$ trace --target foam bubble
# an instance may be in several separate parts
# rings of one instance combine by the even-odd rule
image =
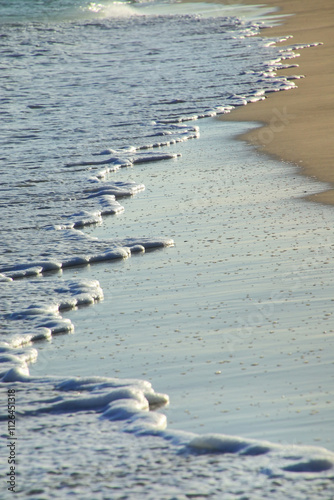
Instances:
[[[87,199],[92,198],[98,197],[102,197],[105,202],[114,200],[122,197],[131,196],[135,194],[145,190],[145,186],[131,181],[116,181],[112,182],[106,182],[93,187],[85,189],[84,192],[87,193]],[[107,194],[109,198],[104,198]]]
[[[316,473],[320,472],[327,471],[334,468],[333,460],[321,457],[316,458],[311,458],[305,461],[300,461],[296,463],[283,467],[284,471],[292,472],[305,473]]]
[[[238,436],[231,436],[216,434],[207,434],[198,436],[191,440],[188,444],[189,447],[200,451],[210,452],[231,453],[238,453],[242,452],[244,454],[254,455],[266,453],[273,449],[275,446],[267,442],[260,442],[255,440],[245,439]]]

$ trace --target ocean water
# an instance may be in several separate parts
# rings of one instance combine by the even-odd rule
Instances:
[[[273,205],[277,183],[284,174],[258,159],[256,172],[244,168],[248,151],[233,150],[234,158],[221,174],[218,162],[225,148],[232,151],[230,136],[218,151],[215,117],[231,112],[234,107],[266,98],[270,92],[294,89],[294,79],[276,76],[277,67],[294,65],[296,54],[290,49],[281,50],[259,36],[266,10],[208,4],[89,2],[62,1],[0,2],[1,77],[1,238],[0,242],[1,338],[1,435],[5,458],[0,467],[13,483],[2,481],[3,498],[10,498],[12,486],[23,498],[151,498],[332,498],[334,454],[326,449],[288,441],[275,445],[263,428],[246,437],[239,417],[233,418],[233,434],[210,422],[203,435],[193,424],[191,404],[199,409],[207,391],[193,398],[179,394],[178,406],[186,417],[175,414],[176,426],[167,427],[169,395],[155,390],[154,372],[139,372],[152,354],[165,371],[165,388],[174,378],[161,353],[170,329],[192,335],[192,343],[170,345],[179,368],[192,373],[186,360],[197,354],[193,341],[213,360],[213,350],[205,350],[205,342],[224,333],[218,329],[227,321],[228,327],[212,372],[217,379],[241,345],[265,341],[253,332],[268,316],[272,331],[288,330],[276,308],[272,311],[269,300],[284,306],[286,297],[281,284],[292,275],[287,294],[298,296],[285,317],[291,321],[287,347],[297,328],[290,317],[305,318],[302,292],[305,268],[316,285],[319,268],[312,268],[308,253],[297,270],[292,241],[306,212],[299,199],[289,226],[282,226],[291,198],[316,189],[313,182],[289,177]],[[313,299],[320,304],[313,321],[319,322],[318,314],[330,320],[330,279],[333,271],[326,254],[332,243],[326,235],[332,221],[330,212],[314,212],[314,219],[322,220],[321,231],[315,222],[297,243],[315,254],[322,270],[320,287],[312,289]],[[266,228],[261,226],[259,217],[270,212],[273,233],[289,250],[275,246],[275,255],[286,250],[288,267],[274,279],[252,292],[264,304],[241,319],[236,303],[241,299],[231,284],[237,280],[244,292],[241,301],[252,301],[245,284],[268,264]],[[220,304],[209,303],[220,283],[214,264],[223,261],[221,241],[232,241],[239,271],[226,268],[226,279],[234,305],[225,319],[215,313]],[[187,275],[191,260],[175,268],[178,276],[184,276],[187,300],[180,309],[185,317],[179,328],[173,315],[179,301],[166,300],[165,288],[180,290],[166,262],[178,263],[190,247],[199,267]],[[94,353],[94,324],[98,335],[112,323],[119,350],[112,358],[113,371],[101,358],[111,349],[102,342]],[[86,328],[90,330],[79,348],[93,351],[84,369],[76,363],[75,332]],[[241,226],[246,224],[246,211],[265,255],[257,252],[252,238],[240,243]],[[316,372],[332,381],[330,352],[310,374],[319,384]],[[192,317],[191,302],[197,301],[193,288],[202,288],[197,320]],[[128,337],[126,348],[135,350],[130,357],[119,347],[130,332],[140,334],[140,341]],[[316,341],[325,343],[333,337],[331,329],[316,333]],[[211,132],[205,146],[199,150],[201,125]],[[211,240],[201,234],[204,226],[224,234]],[[244,267],[250,244],[258,267]],[[154,325],[148,320],[156,308],[163,312]],[[210,325],[200,321],[203,310],[209,310]],[[321,423],[330,429],[330,413],[325,412]],[[196,229],[186,216],[190,211],[199,222]],[[204,248],[212,246],[214,256],[209,261]],[[306,336],[311,336],[312,326],[302,325]],[[315,248],[309,247],[315,234],[318,239]],[[153,343],[162,328],[159,346]],[[204,272],[213,266],[211,278]],[[324,389],[322,398],[332,399]],[[245,401],[247,389],[238,398]],[[277,256],[273,269],[281,265]],[[181,406],[183,397],[190,409]],[[264,349],[276,349],[275,342]]]

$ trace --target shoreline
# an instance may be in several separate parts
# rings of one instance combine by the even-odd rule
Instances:
[[[108,264],[101,262],[86,267],[63,270],[66,280],[98,280],[105,299],[90,308],[67,311],[64,317],[75,325],[74,335],[58,336],[39,348],[39,361],[29,369],[32,376],[63,375],[65,365],[67,375],[82,377],[99,376],[148,380],[158,392],[170,395],[170,406],[164,410],[170,431],[184,429],[190,432],[224,434],[281,443],[322,446],[333,451],[334,443],[328,427],[333,405],[329,397],[332,360],[328,345],[334,334],[331,326],[333,263],[328,258],[331,243],[328,230],[333,226],[333,210],[316,204],[305,214],[304,192],[313,193],[320,189],[311,179],[296,175],[297,167],[258,154],[251,145],[233,138],[249,129],[249,123],[227,123],[209,118],[202,121],[200,138],[174,146],[183,155],[168,162],[160,162],[152,173],[152,163],[141,163],[131,171],[124,169],[109,175],[123,181],[130,178],[147,186],[146,190],[124,200],[125,210],[120,217],[105,217],[103,225],[84,229],[90,237],[124,239],[128,234],[138,237],[143,230],[171,236],[176,246]]]
[[[285,20],[278,25],[261,31],[261,35],[271,38],[292,35],[294,37],[276,45],[280,47],[301,44],[323,43],[320,45],[301,49],[297,62],[300,67],[280,70],[277,74],[292,75],[305,75],[305,78],[295,81],[297,88],[287,92],[279,92],[272,94],[265,100],[236,109],[230,114],[219,118],[224,121],[236,121],[259,122],[261,126],[237,137],[254,145],[260,151],[274,156],[280,160],[298,165],[301,174],[329,184],[328,190],[306,197],[306,199],[326,204],[334,205],[334,170],[333,166],[334,146],[329,137],[334,134],[334,54],[334,39],[332,35],[334,15],[334,3],[329,0],[321,0],[315,4],[310,0],[299,1],[295,0],[264,0],[265,5],[278,7],[277,16]],[[243,4],[253,4],[255,0],[243,0]],[[229,3],[237,3],[233,0]]]

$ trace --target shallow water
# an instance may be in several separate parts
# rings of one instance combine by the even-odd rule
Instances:
[[[171,235],[176,246],[149,256],[139,255],[111,267],[101,265],[76,271],[73,276],[98,279],[104,291],[104,300],[92,309],[74,311],[66,314],[76,326],[75,335],[57,340],[39,350],[48,367],[40,361],[31,367],[31,373],[44,374],[52,367],[52,373],[62,373],[62,366],[68,363],[71,375],[141,376],[151,381],[157,389],[169,394],[171,401],[166,413],[169,427],[186,429],[195,432],[223,432],[287,443],[318,444],[333,449],[331,430],[333,365],[330,347],[333,337],[331,281],[333,269],[328,257],[332,245],[331,228],[333,215],[330,207],[310,205],[301,198],[318,190],[323,186],[297,174],[295,167],[262,157],[243,144],[232,140],[234,134],[246,129],[244,125],[207,120],[201,123],[201,138],[181,146],[183,156],[172,163],[151,165],[134,167],[131,179],[150,185],[149,189],[126,201],[124,214],[116,219],[108,218],[102,225],[86,231],[99,237],[114,236],[118,238],[142,229]],[[196,163],[197,177],[192,175]]]
[[[317,444],[332,449],[330,423],[332,410],[331,311],[331,284],[333,269],[330,261],[332,216],[330,209],[306,204],[300,197],[321,187],[297,175],[293,169],[257,156],[251,149],[231,140],[242,126],[218,123],[208,117],[229,112],[233,107],[264,98],[266,93],[293,88],[293,81],[275,77],[275,68],[295,55],[289,49],[284,54],[254,35],[260,30],[254,9],[190,5],[187,13],[184,6],[39,2],[33,12],[26,2],[1,3],[1,157],[1,362],[2,392],[15,391],[18,426],[3,438],[19,440],[17,468],[23,477],[15,486],[20,493],[38,498],[62,498],[73,493],[83,498],[159,498],[207,494],[220,499],[222,490],[232,495],[275,492],[276,498],[302,498],[306,491],[316,498],[328,498],[333,478],[333,454],[322,448],[303,448],[299,444]],[[195,478],[202,469],[210,470],[201,483]],[[220,435],[197,437],[198,431]],[[177,458],[178,468],[165,474]],[[222,484],[220,471],[230,471]],[[110,466],[107,472],[100,472],[106,460]],[[1,411],[2,422],[9,418],[5,409]],[[166,414],[171,427],[166,431]]]

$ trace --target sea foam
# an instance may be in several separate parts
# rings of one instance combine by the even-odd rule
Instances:
[[[277,77],[275,71],[295,64],[283,65],[281,61],[294,59],[299,46],[279,52],[254,37],[262,24],[233,17],[203,18],[196,16],[132,16],[133,7],[91,3],[83,9],[80,1],[79,18],[66,10],[67,15],[52,10],[35,14],[30,5],[20,12],[20,22],[26,23],[25,15],[38,22],[21,25],[9,23],[2,38],[5,75],[3,108],[4,133],[1,145],[5,166],[2,172],[1,200],[2,220],[5,236],[0,243],[0,277],[2,296],[0,371],[2,389],[15,389],[19,396],[21,494],[61,498],[70,491],[80,498],[113,496],[115,491],[130,492],[134,498],[164,498],[182,492],[183,498],[206,496],[219,499],[225,493],[232,498],[245,497],[254,485],[254,499],[261,490],[267,497],[288,498],[295,492],[302,498],[312,490],[321,498],[327,497],[333,481],[333,454],[321,448],[290,447],[241,437],[167,430],[164,409],[170,398],[154,390],[148,381],[97,377],[32,377],[29,372],[29,363],[49,363],[38,348],[39,342],[49,342],[57,334],[72,334],[74,324],[62,315],[67,311],[103,300],[103,292],[97,280],[68,280],[64,269],[129,258],[134,253],[173,246],[173,239],[167,236],[115,238],[101,241],[77,229],[103,223],[103,217],[122,214],[124,208],[116,199],[139,195],[144,189],[142,182],[115,179],[122,169],[140,168],[150,163],[153,171],[160,161],[170,160],[172,169],[181,152],[158,150],[199,138],[199,130],[192,121],[230,112],[234,107],[264,99],[267,93],[292,89],[295,85],[291,78]],[[296,480],[297,475],[307,478],[307,489]],[[1,406],[1,420],[7,420],[6,408]],[[104,484],[94,490],[97,477]],[[16,19],[13,10],[7,19]],[[87,19],[87,11],[94,16]]]

